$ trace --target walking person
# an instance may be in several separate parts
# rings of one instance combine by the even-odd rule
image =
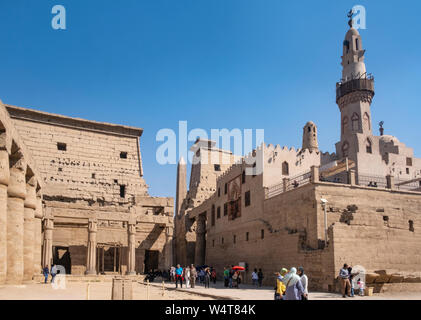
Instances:
[[[223,271],[224,279],[224,287],[228,287],[229,285],[229,269],[226,267],[224,267],[224,273]]]
[[[284,278],[284,282],[286,282],[286,290],[284,298],[284,300],[301,300],[303,295],[306,296],[305,292],[304,294],[304,289],[301,282],[301,278],[297,275],[297,270],[294,266]]]
[[[253,286],[259,287],[258,286],[258,276],[257,269],[255,268],[251,275],[252,279]]]
[[[178,264],[176,270],[175,269],[176,284],[176,288],[178,288],[178,284],[180,281],[180,285],[182,289],[183,279],[183,268],[181,268],[180,264]]]
[[[176,279],[175,274],[175,270],[177,269],[173,266],[171,266],[170,271],[170,280],[171,282],[175,282]]]
[[[195,286],[197,275],[197,271],[193,264],[192,264],[190,268],[190,278],[191,288],[195,288]]]
[[[187,266],[184,270],[184,277],[186,284],[186,288],[189,288],[190,287],[190,283],[191,271],[189,266]]]
[[[262,270],[263,269],[259,269],[258,274],[258,281],[259,287],[262,287],[262,284],[264,276]]]
[[[298,270],[298,275],[300,276],[300,280],[304,289],[304,293],[302,297],[302,300],[308,300],[308,278],[306,274],[304,273],[304,269],[303,267],[299,267]]]
[[[211,278],[214,284],[216,284],[217,277],[216,272],[216,271],[213,267],[211,273]]]
[[[204,276],[205,288],[210,288],[210,281],[211,273],[209,268],[206,268],[204,271]]]
[[[238,288],[239,288],[239,272],[237,271],[235,271],[232,277],[233,287]]]
[[[354,297],[354,280],[353,282],[354,275],[352,273],[352,267],[350,266],[349,265],[348,269],[350,285],[350,297]]]
[[[339,274],[339,278],[341,283],[342,289],[342,294],[345,299],[347,297],[345,296],[350,296],[350,292],[351,284],[350,286],[349,276],[348,265],[346,264],[345,263],[342,269],[341,267]]]
[[[233,264],[229,270],[229,287],[232,288],[233,286],[233,277],[234,273],[233,266],[234,268]]]
[[[48,266],[45,266],[43,269],[43,274],[45,278],[45,279],[44,283],[47,284],[48,280],[49,273],[49,269]]]
[[[275,272],[276,278],[275,290],[275,294],[274,296],[275,300],[282,300],[286,290],[286,287],[283,281],[283,276],[280,274],[282,273],[277,272],[276,274]]]

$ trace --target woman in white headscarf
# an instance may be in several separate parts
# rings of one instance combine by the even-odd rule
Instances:
[[[286,286],[286,292],[284,298],[284,300],[301,300],[302,295],[304,295],[304,289],[300,280],[300,278],[297,274],[297,270],[294,266],[283,280]]]

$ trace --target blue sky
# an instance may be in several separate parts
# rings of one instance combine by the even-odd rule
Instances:
[[[421,87],[420,35],[421,21],[418,17],[421,7],[420,1],[361,1],[201,0],[127,0],[123,1],[89,0],[63,0],[47,1],[1,0],[0,5],[0,99],[7,103],[66,115],[145,128],[141,144],[145,177],[153,196],[175,196],[176,165],[160,166],[155,159],[155,153],[160,143],[155,140],[156,133],[162,128],[178,129],[178,121],[187,120],[189,129],[202,128],[210,132],[210,128],[264,128],[266,143],[300,147],[302,126],[311,119],[318,125],[320,149],[334,153],[334,144],[339,140],[340,128],[339,110],[335,102],[335,84],[341,77],[340,59],[343,39],[348,27],[346,13],[353,5],[360,4],[367,8],[367,30],[360,30],[366,52],[366,67],[376,78],[376,95],[372,106],[373,128],[381,120],[385,121],[385,133],[396,135],[401,141],[414,148],[416,156],[421,157],[421,141],[419,131]],[[67,13],[67,31],[58,31],[51,28],[51,8],[58,4],[65,6]]]

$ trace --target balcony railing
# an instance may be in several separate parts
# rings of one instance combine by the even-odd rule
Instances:
[[[372,93],[374,96],[374,78],[370,77],[366,77],[368,78],[360,79],[354,79],[343,83],[339,83],[337,84],[336,95],[336,101],[338,102],[340,98],[350,93],[358,91],[368,91]]]

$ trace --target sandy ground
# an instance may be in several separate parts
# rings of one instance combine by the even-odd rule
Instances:
[[[239,289],[235,289],[224,288],[222,283],[212,284],[210,288],[205,288],[200,284],[194,288],[175,289],[175,284],[165,284],[164,291],[161,283],[152,283],[148,286],[142,283],[133,282],[133,299],[138,300],[212,300],[218,299],[251,300],[273,300],[273,289],[269,287],[257,288],[248,285],[244,285]],[[93,282],[89,283],[89,291],[87,282],[67,282],[65,288],[55,289],[49,284],[43,284],[37,283],[18,286],[0,286],[0,300],[111,300],[112,282]],[[421,293],[399,293],[397,294],[376,294],[371,297],[365,297],[345,298],[352,301],[363,300],[421,300]],[[339,294],[312,292],[308,295],[310,300],[344,300]]]

